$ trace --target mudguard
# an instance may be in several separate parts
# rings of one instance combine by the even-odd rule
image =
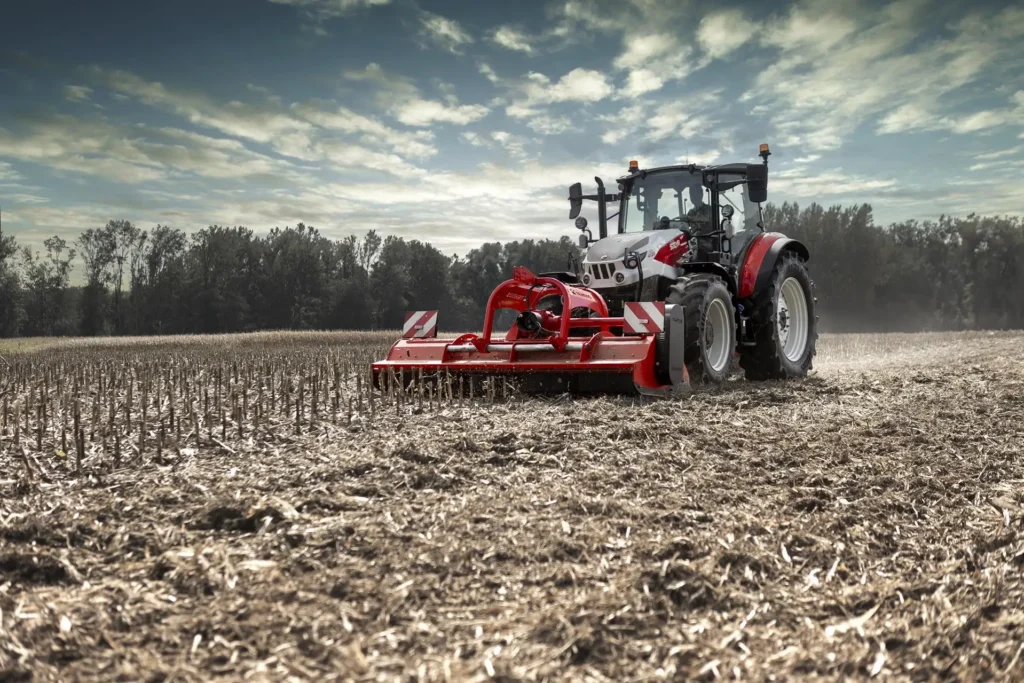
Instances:
[[[794,251],[805,260],[809,260],[809,251],[805,245],[780,233],[770,232],[757,235],[746,250],[746,254],[741,271],[739,287],[739,299],[749,298],[766,286],[779,258],[783,251],[790,250]]]

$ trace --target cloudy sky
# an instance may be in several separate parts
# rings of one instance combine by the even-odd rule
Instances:
[[[0,194],[4,228],[33,246],[55,233],[72,239],[79,230],[124,217],[145,228],[161,223],[192,230],[211,224],[245,225],[259,231],[304,221],[334,238],[371,229],[431,241],[445,251],[461,253],[485,240],[572,235],[565,189],[573,181],[620,175],[631,157],[648,166],[682,162],[755,161],[758,142],[772,143],[770,199],[872,204],[879,222],[952,213],[1024,213],[1024,8],[1016,2],[801,0],[793,3],[692,0],[565,0],[502,2],[467,0],[181,0],[164,3],[94,0],[9,3],[0,22]]]

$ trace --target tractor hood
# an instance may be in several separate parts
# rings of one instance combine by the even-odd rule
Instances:
[[[665,265],[654,261],[653,257],[662,246],[681,234],[678,230],[667,229],[663,230],[615,234],[600,240],[591,245],[584,257],[583,264],[585,276],[589,276],[589,282],[583,283],[596,288],[615,287],[636,283],[639,275],[638,271],[625,268],[624,261],[627,251],[637,253],[641,258],[641,265],[645,279],[655,275],[664,275]]]
[[[622,262],[627,251],[631,252],[635,251],[642,256],[646,253],[652,255],[658,251],[662,246],[681,234],[678,230],[665,229],[653,231],[615,234],[600,240],[590,246],[585,258],[586,262],[604,262],[613,261]]]

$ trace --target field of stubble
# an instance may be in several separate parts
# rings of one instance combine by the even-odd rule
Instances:
[[[1021,680],[1024,671],[1024,333],[957,335],[825,336],[812,378],[784,384],[736,383],[674,402],[597,399],[367,400],[361,369],[388,344],[380,335],[261,335],[224,341],[68,343],[0,358],[0,681],[398,680],[836,680],[872,677],[900,680]]]

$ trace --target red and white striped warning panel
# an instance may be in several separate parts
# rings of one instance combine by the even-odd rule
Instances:
[[[625,332],[635,334],[659,333],[664,331],[665,319],[665,304],[661,302],[626,302],[624,309],[624,324]]]
[[[413,311],[405,313],[405,320],[403,330],[403,338],[431,338],[437,336],[437,322],[438,312],[435,310],[431,311]]]

